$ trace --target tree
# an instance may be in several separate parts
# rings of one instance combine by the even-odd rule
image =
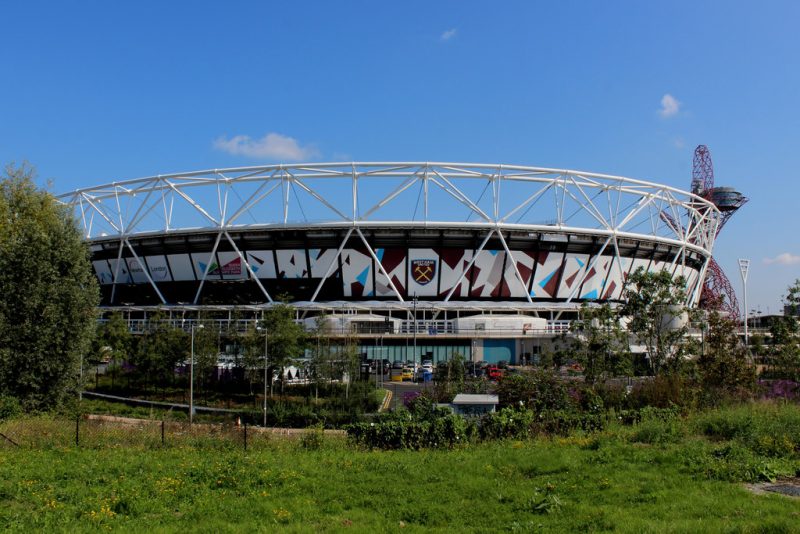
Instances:
[[[121,313],[113,311],[98,328],[94,340],[92,360],[96,362],[108,357],[109,367],[113,389],[118,367],[121,362],[129,358],[132,350],[133,340],[127,324]]]
[[[774,317],[770,325],[771,345],[769,354],[772,373],[778,377],[800,381],[800,321],[798,321],[798,312],[800,308],[800,278],[788,289],[787,293],[784,297],[785,311],[782,317]]]
[[[185,359],[189,353],[188,342],[188,337],[184,331],[165,320],[165,316],[159,311],[149,317],[150,329],[138,338],[137,350],[132,354],[132,361],[136,366],[138,372],[149,379],[154,375],[162,381],[168,376],[172,375],[177,364]]]
[[[594,383],[596,380],[614,376],[629,375],[632,370],[630,347],[628,334],[620,327],[618,313],[607,304],[597,307],[591,307],[585,304],[581,310],[580,319],[572,323],[570,329],[572,335],[572,349],[576,358],[584,368],[584,378],[589,383]]]
[[[328,320],[328,316],[323,314],[316,317],[315,322],[315,326],[311,334],[311,355],[310,370],[314,381],[315,389],[315,398],[318,399],[320,384],[325,382],[329,383],[333,380],[335,372],[334,370],[335,360],[334,354],[331,349],[330,336],[331,338],[331,329]]]
[[[0,395],[15,396],[27,409],[46,409],[62,404],[77,389],[81,359],[90,349],[96,323],[99,294],[97,282],[91,270],[88,247],[84,242],[72,213],[47,192],[37,189],[34,183],[34,171],[27,164],[17,167],[9,165],[0,183],[0,321]]]
[[[253,384],[264,380],[265,350],[269,347],[264,343],[269,341],[263,328],[259,327],[254,323],[249,323],[247,330],[241,338],[243,353],[240,363],[244,369],[245,377],[248,382],[250,394],[255,395]]]
[[[465,358],[459,353],[453,353],[447,361],[439,364],[437,371],[434,375],[435,388],[434,389],[434,395],[436,399],[442,402],[450,402],[458,394],[464,392],[465,382]]]
[[[621,314],[628,319],[628,329],[646,347],[652,368],[656,375],[666,371],[676,371],[681,368],[688,346],[687,336],[691,312],[685,304],[685,280],[681,277],[673,279],[669,271],[648,272],[640,268],[628,277],[625,292],[626,301]]]
[[[281,302],[264,311],[263,322],[267,329],[269,338],[268,356],[270,364],[280,368],[282,378],[284,375],[286,366],[294,359],[302,354],[306,345],[306,335],[302,326],[294,321],[294,308],[285,302]],[[281,392],[285,381],[281,378]]]
[[[725,392],[735,394],[748,393],[754,389],[756,384],[755,368],[750,361],[746,348],[740,340],[737,333],[736,324],[730,319],[721,315],[718,311],[712,310],[708,317],[708,327],[703,349],[697,362],[699,377],[704,391],[713,393],[718,392]]]

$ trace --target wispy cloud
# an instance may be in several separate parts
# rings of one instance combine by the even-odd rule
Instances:
[[[673,144],[676,149],[681,149],[685,148],[686,144],[684,139],[681,137],[677,137],[673,139]]]
[[[783,265],[796,265],[800,264],[800,256],[785,252],[773,258],[766,258],[762,261],[768,265],[774,264]]]
[[[235,155],[241,155],[256,159],[271,159],[285,161],[300,161],[312,159],[320,154],[313,145],[302,146],[295,138],[272,132],[259,139],[254,139],[246,135],[237,135],[230,138],[223,136],[216,139],[213,143],[213,148]]]
[[[659,115],[664,118],[668,118],[673,116],[677,114],[680,110],[681,104],[675,97],[667,93],[662,97],[661,102],[661,107],[658,111]]]
[[[441,34],[440,39],[442,41],[448,41],[455,37],[457,33],[457,29],[456,28],[452,28],[445,31]]]

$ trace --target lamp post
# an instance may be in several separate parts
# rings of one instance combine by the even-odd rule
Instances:
[[[190,364],[190,388],[189,411],[189,421],[191,425],[193,423],[194,407],[193,394],[194,372],[194,361],[195,357],[194,350],[194,343],[195,329],[203,329],[205,325],[199,325],[191,324],[191,341]]]
[[[264,350],[264,389],[263,412],[263,426],[266,427],[267,425],[267,404],[268,382],[268,330],[266,326],[263,328],[265,337]],[[257,327],[258,332],[262,330],[262,327]]]
[[[748,259],[739,259],[738,261],[740,269],[740,272],[743,284],[744,294],[744,325],[745,347],[749,349],[748,319],[747,296],[747,279],[749,270],[750,260]]]
[[[414,373],[416,373],[417,347],[417,313],[416,311],[418,298],[417,300],[416,292],[413,297],[413,357]]]

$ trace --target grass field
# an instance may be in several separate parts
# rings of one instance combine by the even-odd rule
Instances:
[[[267,446],[248,452],[209,441],[163,448],[125,445],[87,449],[68,447],[34,450],[10,447],[0,448],[0,524],[13,531],[261,531],[331,532],[458,531],[471,532],[504,531],[739,532],[796,532],[800,527],[800,501],[777,495],[754,495],[738,481],[794,474],[799,467],[794,428],[782,436],[774,430],[799,421],[800,411],[795,407],[747,407],[707,414],[677,422],[649,422],[632,428],[616,427],[599,434],[547,439],[485,443],[454,450],[406,451],[369,451],[353,449],[344,438],[325,436],[321,444],[273,437]],[[762,433],[748,431],[753,421],[764,419],[774,423],[760,425]]]

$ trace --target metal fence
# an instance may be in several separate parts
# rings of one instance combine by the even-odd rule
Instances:
[[[73,416],[36,416],[0,421],[0,450],[11,448],[46,449],[87,448],[117,448],[130,447],[154,449],[158,448],[185,447],[216,449],[239,449],[244,450],[261,449],[274,445],[276,441],[296,440],[302,447],[311,442],[318,442],[321,436],[343,436],[344,432],[336,430],[324,430],[318,427],[303,429],[268,428],[249,424],[246,419],[239,417],[221,422],[193,423],[163,419],[137,419],[91,414],[81,414]]]

